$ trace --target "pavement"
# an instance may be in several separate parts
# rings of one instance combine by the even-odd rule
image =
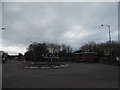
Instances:
[[[71,66],[71,67],[59,69],[34,69],[30,70],[28,69],[24,69],[22,68],[23,66],[21,62],[17,62],[13,63],[6,63],[2,65],[2,88],[118,88],[118,67],[116,66],[114,66],[102,64],[77,63],[65,63],[67,64]]]

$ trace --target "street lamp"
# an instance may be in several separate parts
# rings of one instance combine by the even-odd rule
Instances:
[[[109,41],[111,44],[111,38],[110,29],[110,25],[100,25],[103,26],[107,26],[109,30]]]
[[[111,54],[112,56],[111,49],[111,38],[110,29],[110,25],[100,25],[103,26],[107,26],[109,31],[109,51],[110,57],[112,57]]]

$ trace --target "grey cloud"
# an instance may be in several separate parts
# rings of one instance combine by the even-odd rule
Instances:
[[[3,32],[3,45],[7,47],[7,46],[11,46],[26,47],[30,42],[31,41],[44,42],[42,41],[50,42],[61,43],[65,43],[70,45],[75,49],[79,47],[84,43],[90,41],[94,41],[98,42],[103,41],[107,41],[108,37],[108,32],[107,27],[102,27],[99,25],[103,24],[107,24],[111,25],[111,31],[113,35],[113,40],[117,40],[117,35],[116,31],[118,30],[117,26],[118,14],[117,9],[118,11],[117,3],[113,2],[112,3],[108,2],[101,3],[99,2],[90,2],[82,3],[84,2],[74,3],[70,2],[64,3],[46,3],[40,2],[34,3],[28,2],[24,3],[20,2],[17,3],[13,2],[4,2],[3,5],[3,26],[7,27],[5,32]]]

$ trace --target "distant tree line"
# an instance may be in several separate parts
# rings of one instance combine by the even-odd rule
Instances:
[[[42,61],[46,58],[43,58],[49,53],[58,54],[60,58],[61,57],[64,57],[69,56],[72,52],[72,48],[68,45],[64,44],[60,45],[55,43],[40,43],[34,42],[28,46],[27,51],[27,53],[26,51],[24,55],[26,60],[31,61]]]
[[[73,50],[71,46],[65,44],[61,44],[60,46],[60,44],[52,43],[42,43],[34,42],[28,46],[27,51],[27,53],[26,51],[24,55],[25,59],[25,60],[32,61],[44,61],[45,59],[44,57],[49,53],[57,54],[59,56],[59,60],[68,61],[72,60],[74,57],[73,58],[73,53],[78,52],[96,52],[99,58],[100,57],[107,57],[111,51],[112,55],[112,58],[119,57],[120,57],[120,43],[113,41],[110,43],[111,42],[97,43],[93,41],[90,42],[86,43],[83,45],[77,50],[73,52]]]
[[[73,60],[74,56],[73,53],[78,52],[96,52],[98,56],[98,57],[102,58],[100,57],[108,57],[110,52],[111,52],[112,56],[112,59],[115,59],[116,57],[120,57],[120,43],[113,41],[111,43],[107,41],[108,42],[101,43],[97,43],[93,41],[86,43],[83,45],[77,50],[73,52],[73,50],[71,46],[65,44],[49,43],[44,43],[44,42],[42,43],[34,42],[29,45],[26,52],[25,52],[23,56],[21,53],[17,53],[19,54],[15,56],[16,55],[12,56],[14,55],[9,55],[8,53],[4,53],[2,54],[2,58],[5,62],[6,59],[12,59],[17,58],[17,60],[23,60],[24,57],[26,59],[24,60],[33,61],[42,61],[46,59],[44,58],[48,53],[52,53],[58,56],[59,56],[59,60],[67,61],[72,60]]]
[[[108,56],[110,53],[114,59],[115,56],[116,57],[118,57],[119,56],[120,58],[120,43],[113,41],[111,43],[108,41],[104,43],[97,43],[93,41],[92,41],[90,42],[89,42],[85,44],[81,47],[80,47],[78,51],[85,52],[97,52],[97,53],[99,57]]]

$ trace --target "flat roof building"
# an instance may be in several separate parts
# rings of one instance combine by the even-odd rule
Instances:
[[[94,62],[97,57],[97,53],[95,52],[79,52],[77,53],[73,53],[74,55],[75,61],[81,61]]]

